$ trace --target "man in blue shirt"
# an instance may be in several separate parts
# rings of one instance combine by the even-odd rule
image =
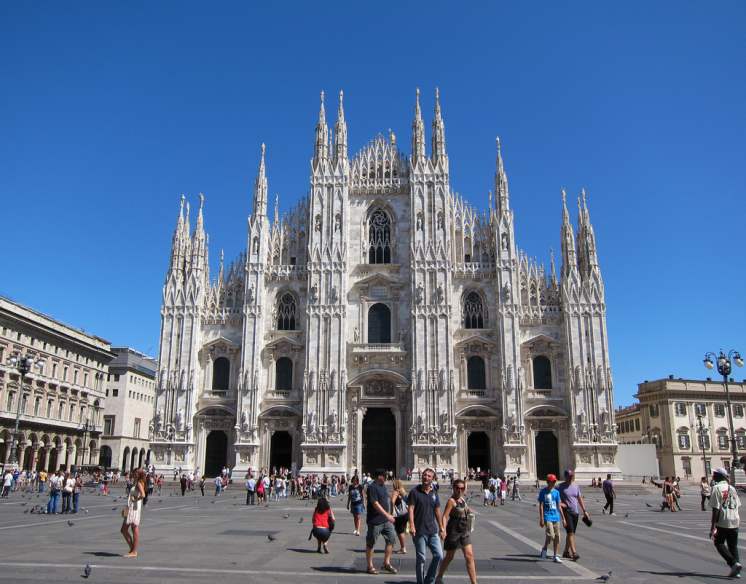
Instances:
[[[438,494],[433,485],[435,474],[434,469],[426,468],[422,474],[422,484],[413,488],[408,495],[409,528],[411,533],[416,551],[416,570],[417,584],[434,584],[439,565],[443,557],[441,539],[445,539],[445,532],[442,528],[442,519]],[[432,557],[429,567],[425,571],[426,553],[428,548],[431,553]]]
[[[547,474],[547,486],[541,489],[538,496],[539,508],[539,526],[545,529],[546,537],[544,545],[539,556],[543,559],[547,559],[547,549],[551,541],[553,548],[553,561],[556,563],[563,563],[558,555],[558,551],[560,540],[560,521],[564,527],[567,525],[563,510],[560,504],[560,494],[558,490],[554,488],[558,478],[553,474]]]

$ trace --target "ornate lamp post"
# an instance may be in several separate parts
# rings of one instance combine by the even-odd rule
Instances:
[[[83,431],[83,439],[81,463],[79,466],[85,466],[85,455],[88,449],[87,444],[87,434],[95,432],[95,424],[91,420],[90,416],[81,424],[81,428]],[[89,464],[91,463],[89,454]]]
[[[731,464],[730,473],[731,484],[735,484],[735,469],[740,467],[738,459],[737,447],[734,428],[728,382],[728,378],[732,370],[732,361],[735,361],[737,366],[743,367],[744,363],[743,359],[738,351],[730,350],[726,355],[721,349],[718,355],[712,352],[706,353],[703,361],[706,368],[711,369],[716,365],[718,373],[723,376],[723,381],[725,388],[728,417],[730,436],[732,460]]]
[[[703,424],[703,416],[698,414],[697,419],[697,431],[699,436],[700,446],[702,451],[704,472],[706,476],[709,475],[708,460],[706,456],[705,441],[705,436],[708,434]]]
[[[18,397],[18,402],[16,414],[14,431],[11,448],[9,463],[11,465],[17,464],[18,460],[17,450],[18,446],[18,441],[19,425],[25,376],[31,371],[34,366],[38,368],[42,367],[43,361],[37,360],[31,355],[21,356],[19,352],[9,358],[8,363],[10,366],[16,368],[19,374],[20,379]]]

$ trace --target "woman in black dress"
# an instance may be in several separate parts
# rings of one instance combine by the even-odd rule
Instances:
[[[472,545],[470,541],[470,531],[468,519],[469,509],[465,499],[466,489],[466,483],[462,479],[458,479],[453,482],[453,492],[447,503],[442,516],[442,523],[441,528],[445,529],[446,535],[444,542],[445,557],[440,565],[436,582],[441,581],[457,550],[461,547],[465,559],[467,570],[471,584],[477,584],[477,577]]]

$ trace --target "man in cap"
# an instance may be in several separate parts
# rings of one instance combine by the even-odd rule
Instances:
[[[558,555],[558,551],[560,540],[560,531],[559,529],[560,521],[565,528],[567,524],[563,510],[560,504],[560,493],[554,488],[558,478],[553,474],[548,474],[546,480],[548,485],[540,490],[538,497],[539,507],[539,526],[545,529],[546,536],[544,545],[539,556],[543,559],[547,559],[547,549],[551,541],[553,548],[553,561],[556,563],[563,563]]]
[[[739,560],[738,543],[738,535],[740,520],[739,514],[740,500],[737,491],[728,481],[728,471],[723,468],[716,468],[713,472],[713,486],[710,498],[710,506],[712,510],[710,535],[717,550],[731,569],[728,577],[740,578],[742,566]]]
[[[376,475],[376,481],[369,484],[367,488],[367,514],[366,518],[367,524],[366,547],[367,573],[372,574],[379,574],[373,565],[373,554],[376,541],[379,536],[383,535],[385,543],[383,570],[396,575],[397,571],[390,563],[394,544],[397,539],[394,528],[394,518],[391,514],[391,498],[385,485],[386,470],[377,470]]]
[[[565,525],[567,536],[563,557],[577,561],[580,557],[577,552],[575,541],[575,536],[581,511],[584,517],[588,517],[588,513],[586,509],[580,488],[574,480],[574,472],[569,469],[564,472],[565,482],[559,485],[558,490],[560,494],[561,503],[561,507],[564,512],[566,521]]]

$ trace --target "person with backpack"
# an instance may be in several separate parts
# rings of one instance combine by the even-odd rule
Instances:
[[[393,481],[392,490],[392,504],[393,514],[395,519],[394,526],[400,545],[400,549],[394,552],[398,554],[407,554],[405,536],[407,531],[408,515],[407,496],[402,484],[401,480],[397,479]]]
[[[718,552],[723,558],[731,569],[727,577],[740,578],[742,567],[740,561],[738,547],[738,537],[740,521],[739,511],[740,507],[740,501],[736,488],[728,483],[728,471],[723,468],[716,468],[713,472],[713,482],[712,493],[710,497],[710,506],[712,510],[710,531],[710,535]]]
[[[354,525],[353,535],[358,536],[360,535],[361,522],[361,517],[364,511],[363,493],[363,489],[357,476],[353,476],[351,480],[351,484],[348,490],[347,507],[353,515]]]

